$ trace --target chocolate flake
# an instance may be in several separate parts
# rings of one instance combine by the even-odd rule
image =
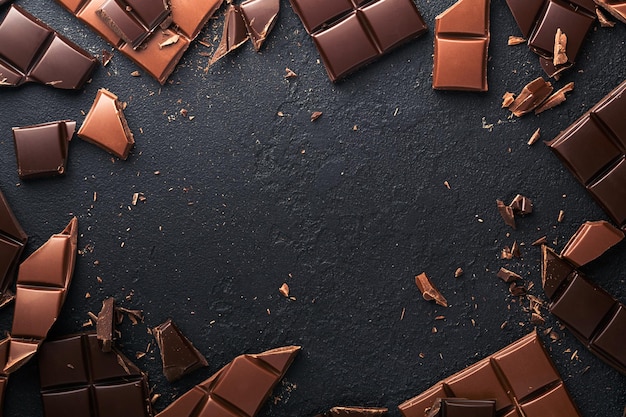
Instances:
[[[181,35],[175,34],[171,36],[158,44],[159,48],[159,49],[176,44],[179,40]]]
[[[194,371],[203,367],[208,366],[206,359],[192,344],[183,334],[170,318],[167,321],[154,328],[153,333],[160,351],[163,365],[163,372],[169,382],[173,382]]]
[[[290,291],[289,287],[287,283],[283,283],[279,289],[280,294],[287,298],[289,297],[289,291]]]
[[[537,142],[540,138],[540,134],[541,128],[538,128],[532,135],[528,141],[527,143],[529,146],[532,145]]]
[[[463,269],[459,267],[460,268],[457,268],[454,274],[455,278],[457,278],[461,277],[464,273]]]
[[[515,214],[519,214],[524,215],[532,213],[533,207],[532,200],[527,197],[517,194],[509,205],[512,209]]]
[[[313,122],[315,121],[321,117],[323,113],[319,111],[313,111],[311,115],[311,122]]]
[[[573,91],[574,87],[574,82],[570,82],[553,94],[547,99],[535,110],[535,114],[537,115],[547,110],[557,106],[566,101],[566,93]]]
[[[509,292],[514,296],[522,296],[526,294],[526,290],[523,286],[519,285],[515,282],[511,282],[509,285]]]
[[[505,282],[508,283],[514,282],[522,279],[522,277],[518,274],[505,268],[500,268],[500,269],[497,274],[497,278],[498,277]]]
[[[520,117],[532,111],[541,105],[546,98],[552,93],[553,89],[552,84],[546,81],[541,77],[538,77],[524,87],[518,96],[511,105],[509,109],[515,116]]]
[[[428,301],[433,300],[438,304],[446,308],[448,305],[447,301],[439,291],[425,273],[422,273],[414,278],[417,286],[422,294],[423,298]]]
[[[514,102],[515,98],[515,94],[510,92],[506,92],[502,97],[503,101],[502,102],[502,108],[507,108]]]
[[[102,303],[102,307],[96,319],[96,328],[97,338],[102,344],[102,352],[110,352],[115,335],[115,302],[114,298],[107,298]]]
[[[285,74],[284,78],[288,78],[286,79],[292,78],[296,78],[297,76],[297,75],[294,71],[289,68],[285,68]]]
[[[496,200],[498,210],[501,216],[505,223],[514,229],[516,229],[516,226],[513,209],[509,206],[505,205],[503,201],[499,200]]]
[[[514,242],[511,249],[511,253],[513,257],[517,258],[521,258],[521,253],[519,243],[518,245],[517,241],[514,241]]]
[[[528,41],[525,38],[516,36],[509,36],[508,41],[508,46],[513,46],[525,43]]]
[[[605,221],[588,222],[581,225],[574,235],[570,239],[561,253],[561,257],[566,259],[572,263],[575,267],[580,267],[596,259],[624,238],[624,233]]]

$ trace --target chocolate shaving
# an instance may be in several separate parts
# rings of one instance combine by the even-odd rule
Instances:
[[[106,50],[102,50],[102,65],[106,67],[110,62],[112,59],[114,55],[110,52]]]
[[[509,292],[514,296],[521,296],[526,294],[526,289],[522,286],[518,285],[514,282],[511,282],[509,286]]]
[[[508,283],[514,282],[522,279],[522,277],[518,274],[505,268],[500,268],[500,269],[497,274],[497,276],[505,282]]]
[[[122,307],[116,307],[116,311],[121,313],[125,313],[129,318],[131,321],[133,325],[135,325],[144,320],[143,313],[141,310],[133,310]],[[118,318],[118,325],[122,320]]]
[[[280,294],[287,298],[289,297],[289,293],[290,291],[289,287],[287,283],[283,283],[281,287],[279,289]]]
[[[532,135],[528,141],[527,143],[528,145],[532,145],[537,142],[540,138],[540,132],[541,128],[538,128]]]
[[[526,39],[516,36],[509,36],[508,41],[508,46],[513,46],[521,44],[526,43]]]
[[[547,244],[547,238],[546,236],[542,236],[542,237],[538,239],[531,244],[533,246],[539,246]]]
[[[543,104],[534,111],[536,115],[541,113],[546,110],[550,109],[557,106],[566,101],[566,93],[571,92],[574,88],[574,82],[570,82],[556,92],[546,100],[545,100]]]
[[[520,117],[532,111],[542,104],[547,97],[552,93],[553,88],[550,82],[545,81],[542,77],[538,77],[538,78],[527,84],[518,96],[510,106],[509,109],[515,116]]]
[[[428,301],[433,300],[438,304],[446,308],[448,305],[447,301],[439,291],[425,273],[422,273],[414,278],[417,286],[422,294],[423,298]]]
[[[159,49],[176,44],[179,40],[181,35],[175,34],[163,41],[164,42],[159,43]]]
[[[510,92],[506,92],[502,97],[503,99],[502,104],[502,108],[507,108],[514,102],[515,98],[515,94]]]
[[[567,35],[560,30],[558,27],[555,36],[555,38],[553,64],[555,66],[566,64],[568,62],[568,58],[566,53],[567,41]]]
[[[311,122],[313,122],[315,121],[321,117],[323,113],[319,111],[314,111],[311,115]]]
[[[501,216],[505,223],[514,229],[516,229],[516,226],[513,209],[509,206],[505,205],[503,201],[499,200],[496,200],[498,210]]]
[[[533,207],[532,200],[527,197],[517,194],[509,205],[512,209],[515,214],[519,214],[524,215],[532,213]]]
[[[457,268],[454,274],[455,278],[457,278],[461,277],[464,273],[463,269],[459,267],[460,268]]]
[[[521,253],[519,245],[516,240],[515,240],[511,249],[511,253],[513,257],[517,258],[521,258]]]
[[[602,13],[600,9],[596,7],[596,15],[601,26],[602,27],[609,27],[611,28],[615,26],[615,22],[608,20],[608,18]]]

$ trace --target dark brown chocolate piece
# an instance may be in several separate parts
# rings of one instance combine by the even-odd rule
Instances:
[[[100,147],[110,153],[124,160],[127,159],[129,153],[134,144],[134,137],[128,126],[122,110],[123,106],[118,100],[117,96],[105,89],[100,89],[97,93],[95,100],[91,108],[77,134],[81,138]]]
[[[249,38],[247,31],[245,22],[242,16],[240,8],[231,4],[228,8],[225,17],[222,36],[220,43],[210,61],[209,65],[212,65],[231,51],[236,49],[245,43]]]
[[[300,18],[307,32],[311,35],[324,63],[326,70],[331,81],[335,81],[371,62],[403,43],[420,36],[427,31],[426,25],[412,0],[377,0],[366,2],[359,0],[290,0],[292,7]]]
[[[517,194],[509,205],[512,209],[515,214],[520,214],[522,215],[531,214],[533,210],[533,205],[531,199],[520,194]]]
[[[320,414],[315,417],[378,417],[383,415],[387,413],[388,409],[386,408],[358,407],[333,407],[327,413]]]
[[[544,285],[544,290],[551,301],[549,309],[584,345],[601,359],[626,376],[626,350],[624,346],[626,330],[626,305],[620,302],[587,278],[587,277],[550,249],[544,246],[542,251],[543,257],[542,281]]]
[[[495,401],[495,407],[499,416],[512,417],[540,417],[550,415],[562,417],[581,417],[556,369],[536,333],[533,332],[490,356],[443,380],[419,395],[401,404],[399,408],[404,417],[424,417],[427,409],[431,407],[437,398],[457,397],[478,400],[490,399]]]
[[[89,78],[98,63],[94,57],[18,6],[12,5],[0,26],[0,86],[18,86],[27,82],[36,82],[62,89],[80,89]]]
[[[274,26],[278,16],[280,5],[280,0],[245,0],[239,7],[255,50],[258,52],[270,32]]]
[[[497,206],[498,211],[505,223],[514,229],[516,229],[516,224],[514,216],[514,212],[512,207],[508,206],[501,200],[496,200]]]
[[[163,365],[163,372],[169,382],[173,382],[194,371],[203,367],[208,366],[206,359],[191,343],[181,332],[170,318],[167,321],[153,329],[153,333],[160,351]]]
[[[71,415],[86,417],[152,417],[148,379],[128,358],[114,348],[109,352],[102,352],[95,334],[82,334],[44,343],[39,354],[39,367],[42,399],[45,417],[64,417]]]
[[[32,254],[19,266],[13,323],[8,350],[7,362],[4,368],[4,373],[11,373],[17,370],[34,355],[58,316],[64,303],[73,274],[77,250],[78,222],[75,216],[61,233],[52,235],[50,239]]]
[[[472,400],[457,398],[438,398],[428,412],[427,417],[495,417],[495,400]]]
[[[12,285],[14,281],[20,257],[26,244],[28,237],[21,227],[1,191],[0,192],[0,308],[13,300],[15,296],[11,290]]]
[[[65,173],[69,144],[76,127],[76,122],[65,120],[24,127],[13,128],[13,134],[18,173],[20,179],[26,179],[61,175]]]
[[[434,300],[437,304],[446,307],[448,306],[447,301],[443,295],[439,291],[425,273],[421,273],[421,274],[415,277],[415,281],[418,288],[422,294],[423,298],[428,301]]]
[[[607,11],[614,17],[624,23],[626,23],[626,1],[620,0],[594,0],[596,4],[597,4]]]
[[[254,417],[268,397],[274,387],[284,375],[301,348],[297,346],[288,346],[271,350],[258,354],[247,354],[239,356],[211,377],[184,394],[158,415],[158,417],[201,417],[205,416],[218,417]]]
[[[561,257],[566,259],[575,266],[580,267],[596,259],[613,246],[621,241],[624,237],[624,233],[605,221],[597,221],[593,222],[585,222],[570,239],[561,253]]]
[[[534,110],[538,107],[549,97],[553,90],[553,88],[550,82],[546,82],[542,77],[538,77],[523,88],[521,92],[508,109],[516,116],[520,117]]]
[[[520,280],[522,279],[520,275],[516,273],[505,268],[501,267],[497,274],[497,277],[504,281],[504,282],[509,283]]]
[[[107,298],[102,303],[102,307],[97,317],[96,326],[96,333],[97,339],[102,343],[102,352],[110,352],[112,348],[112,344],[115,337],[115,325],[116,321],[115,306],[115,302],[114,298]]]
[[[569,127],[563,131],[552,141],[548,144],[581,184],[586,188],[620,228],[626,227],[626,119],[624,115],[626,111],[626,81],[624,81]]]
[[[434,61],[433,74],[433,89],[484,91],[488,91],[487,76],[487,67],[488,49],[490,37],[489,26],[489,0],[460,0],[435,19]]]

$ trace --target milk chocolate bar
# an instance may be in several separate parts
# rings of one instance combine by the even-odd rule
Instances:
[[[2,192],[0,190],[0,308],[15,298],[11,288],[14,281],[20,257],[26,244],[28,237],[21,227]]]

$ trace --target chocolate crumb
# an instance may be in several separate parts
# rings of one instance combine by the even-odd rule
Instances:
[[[507,44],[509,45],[507,46],[513,46],[521,44],[526,42],[526,39],[516,36],[509,36]]]
[[[455,278],[457,278],[461,277],[464,273],[463,269],[459,267],[460,268],[457,268],[454,274]]]
[[[140,77],[140,72],[136,70],[130,73],[130,75],[134,77]]]
[[[313,122],[320,118],[321,117],[323,113],[320,111],[313,111],[310,118],[311,122]]]
[[[424,272],[416,276],[415,279],[416,284],[422,294],[423,298],[428,301],[433,300],[438,304],[444,307],[448,307],[447,301]]]
[[[568,58],[566,53],[567,41],[567,35],[561,31],[558,27],[555,35],[555,38],[553,64],[555,66],[566,64],[568,62]]]
[[[538,128],[532,135],[528,141],[527,143],[528,145],[532,145],[537,142],[540,138],[540,132],[541,128]]]
[[[293,71],[287,67],[285,70],[286,73],[284,77],[285,78],[289,79],[290,78],[296,78],[297,76],[297,74]]]
[[[280,294],[287,298],[289,297],[289,287],[287,283],[283,283],[281,287],[279,289]]]
[[[501,254],[501,259],[511,260],[513,257],[513,255],[510,248],[507,246],[506,246],[502,249]]]
[[[518,274],[505,268],[500,268],[500,269],[497,274],[497,276],[505,282],[508,283],[514,282],[522,279],[522,277]]]
[[[444,181],[444,185],[449,191],[451,188],[451,187],[448,181],[446,181],[448,180]]]
[[[559,213],[557,220],[557,222],[561,223],[564,219],[564,210],[560,210]]]

